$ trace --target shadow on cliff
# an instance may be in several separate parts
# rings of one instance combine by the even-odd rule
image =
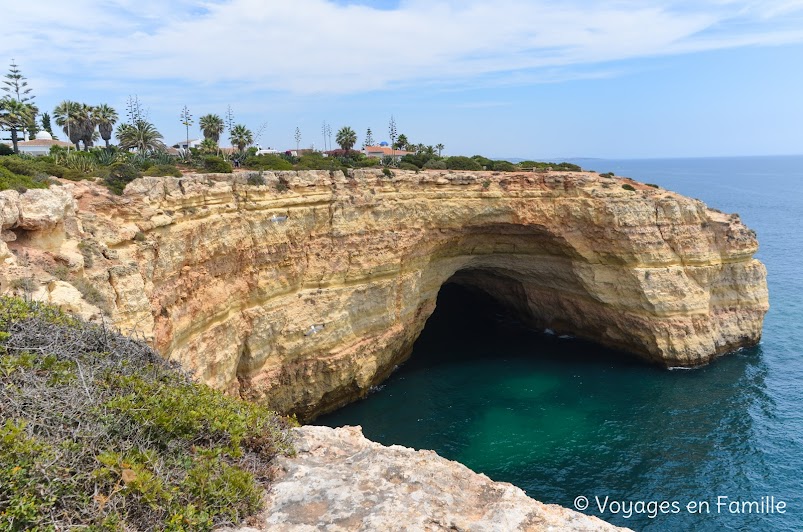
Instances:
[[[450,282],[443,285],[438,296],[436,309],[428,321],[413,350],[413,355],[408,364],[423,367],[467,361],[477,358],[493,357],[502,343],[520,345],[531,355],[564,363],[605,362],[619,366],[624,365],[651,366],[648,362],[628,353],[618,351],[576,338],[556,335],[547,331],[528,328],[518,314],[520,310],[501,302],[484,291],[467,284],[459,284]]]

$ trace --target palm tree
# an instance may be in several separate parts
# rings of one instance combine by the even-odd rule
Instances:
[[[217,144],[224,129],[224,123],[221,117],[215,114],[207,114],[199,118],[199,124],[205,139],[212,139]]]
[[[110,148],[110,141],[112,134],[114,125],[118,119],[118,115],[115,109],[106,104],[101,104],[93,108],[91,115],[92,114],[93,121],[97,124],[100,135],[105,142],[106,148]]]
[[[230,130],[230,141],[232,144],[237,146],[240,152],[244,151],[245,147],[253,143],[253,135],[251,131],[242,124],[234,125]]]
[[[357,135],[349,126],[345,126],[339,130],[336,136],[336,141],[344,151],[348,152],[355,145],[357,140]]]
[[[94,112],[94,108],[86,104],[81,104],[80,113],[80,119],[81,141],[83,142],[85,152],[94,145],[96,130],[96,122],[93,114]]]
[[[22,130],[35,116],[37,111],[36,107],[30,104],[19,101],[10,97],[5,97],[0,102],[0,127],[11,131],[11,138],[14,152],[18,154],[18,131]]]
[[[209,138],[206,138],[197,146],[201,153],[206,154],[217,154],[219,150],[217,143],[213,139]]]
[[[119,141],[120,148],[124,150],[129,150],[133,148],[142,153],[162,149],[165,147],[162,141],[163,137],[158,131],[153,124],[145,120],[139,119],[133,124],[120,124],[117,128],[115,134]]]
[[[396,149],[403,150],[407,150],[409,142],[405,134],[400,134],[395,144]]]
[[[440,143],[435,146],[435,149],[439,150],[438,151],[438,156],[441,157],[441,153],[444,148],[445,150],[445,146],[441,143]]]
[[[81,113],[82,107],[81,103],[65,100],[60,103],[54,110],[54,116],[56,125],[61,127],[69,139],[75,146],[76,150],[80,149],[79,144],[83,136],[81,131],[82,125]]]

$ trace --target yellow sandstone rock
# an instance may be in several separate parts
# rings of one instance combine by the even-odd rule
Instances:
[[[308,418],[361,397],[405,359],[434,307],[439,289],[446,282],[464,283],[485,291],[515,310],[524,322],[619,348],[666,366],[696,366],[726,352],[758,342],[768,303],[765,267],[754,258],[757,238],[736,216],[719,213],[692,199],[627,180],[602,178],[591,173],[396,172],[391,180],[377,170],[354,170],[349,178],[339,171],[265,172],[266,186],[247,186],[246,174],[143,178],[129,184],[122,197],[113,196],[99,186],[86,183],[32,194],[0,193],[4,232],[13,232],[17,240],[3,239],[18,261],[25,255],[27,264],[7,264],[0,280],[5,290],[16,277],[45,276],[60,260],[76,271],[75,248],[84,255],[84,276],[105,299],[115,325],[146,337],[164,356],[177,360],[209,384]],[[278,192],[280,177],[290,190]],[[622,189],[629,182],[636,191]]]

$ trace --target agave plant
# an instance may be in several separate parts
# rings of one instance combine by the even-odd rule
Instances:
[[[81,153],[73,152],[66,156],[63,164],[68,168],[76,170],[85,173],[89,173],[95,170],[97,167],[94,157],[88,156]]]
[[[164,150],[155,150],[149,154],[151,161],[156,165],[168,165],[176,163],[176,157]]]
[[[107,148],[103,149],[96,149],[91,152],[99,165],[105,166],[109,166],[116,162],[119,158],[119,154],[112,148]]]

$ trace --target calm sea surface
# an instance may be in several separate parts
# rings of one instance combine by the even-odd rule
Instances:
[[[760,244],[758,257],[768,268],[771,309],[765,320],[762,344],[727,356],[702,369],[666,371],[591,344],[529,332],[501,318],[491,303],[469,299],[471,295],[458,288],[442,290],[438,307],[409,359],[375,394],[316,421],[329,426],[361,424],[367,437],[380,442],[434,450],[496,480],[512,482],[540,501],[571,507],[579,495],[590,499],[585,513],[637,530],[803,530],[803,156],[648,160],[579,160],[584,168],[632,177],[699,199],[725,212],[738,212],[746,224],[757,231]],[[719,502],[785,501],[785,513],[750,513],[734,513],[749,507],[717,506]],[[668,501],[667,514],[637,505],[628,513],[630,502]]]

